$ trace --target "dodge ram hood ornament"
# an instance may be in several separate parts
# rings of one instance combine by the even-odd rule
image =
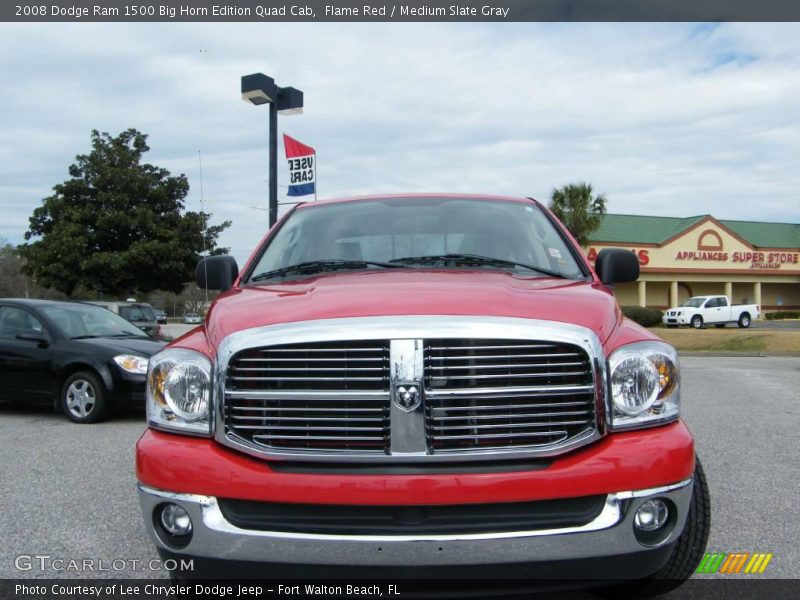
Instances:
[[[413,383],[400,383],[395,385],[394,389],[393,400],[397,407],[406,412],[411,412],[421,405],[422,395],[420,385]]]

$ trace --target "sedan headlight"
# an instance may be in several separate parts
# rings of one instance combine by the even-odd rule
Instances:
[[[112,358],[118,366],[125,371],[132,374],[146,374],[148,370],[148,359],[144,357],[135,355],[119,355]]]
[[[665,343],[652,341],[629,344],[614,351],[609,358],[610,406],[611,428],[615,430],[649,426],[675,420],[679,414],[679,391],[680,383],[678,358],[675,349]]]
[[[165,350],[151,357],[147,381],[147,414],[149,423],[157,428],[198,435],[210,435],[212,386],[212,363],[206,356],[193,350],[176,348]]]

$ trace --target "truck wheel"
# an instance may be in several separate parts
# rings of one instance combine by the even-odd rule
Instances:
[[[704,555],[709,535],[711,522],[710,495],[702,466],[697,456],[693,481],[692,498],[683,532],[675,543],[671,554],[666,564],[657,572],[648,578],[623,584],[602,590],[603,594],[610,598],[651,598],[674,590],[694,574]]]
[[[696,315],[692,317],[691,322],[692,327],[696,329],[701,329],[703,326],[703,320],[701,316],[700,315]]]
[[[720,324],[715,324],[715,328],[716,328],[720,329],[725,327],[727,325],[724,323]]]
[[[749,327],[751,323],[751,319],[749,314],[747,313],[743,313],[740,317],[738,321],[738,327],[741,328],[747,328]]]
[[[86,371],[80,371],[67,378],[62,387],[61,397],[64,414],[74,422],[83,424],[98,422],[106,416],[108,405],[106,397],[106,391],[103,385],[93,373]]]

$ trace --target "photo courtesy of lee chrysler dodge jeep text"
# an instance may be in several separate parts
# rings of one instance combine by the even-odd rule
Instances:
[[[636,255],[623,249],[603,249],[593,270],[570,234],[546,207],[529,198],[449,195],[371,196],[301,204],[272,227],[241,273],[231,256],[210,256],[197,268],[198,286],[223,290],[199,327],[153,356],[149,364],[147,400],[149,428],[138,441],[136,457],[140,501],[148,529],[162,557],[191,557],[202,574],[274,576],[502,578],[615,581],[649,594],[671,588],[692,575],[705,550],[710,523],[708,490],[690,432],[680,418],[680,372],[676,350],[623,316],[608,286],[639,278]]]

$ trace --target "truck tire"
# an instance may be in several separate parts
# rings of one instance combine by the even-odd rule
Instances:
[[[629,582],[602,590],[603,595],[614,599],[625,598],[633,599],[649,598],[670,592],[678,587],[694,574],[705,553],[711,525],[711,513],[710,496],[705,476],[700,460],[696,456],[696,462],[693,483],[692,498],[683,532],[675,543],[667,563],[658,571],[646,579]]]
[[[738,328],[749,328],[751,323],[751,319],[749,313],[742,313],[738,321]]]
[[[107,393],[103,384],[94,373],[87,371],[79,371],[69,376],[63,384],[61,394],[61,403],[64,414],[75,423],[85,424],[98,422],[105,418],[108,411]]]
[[[691,326],[696,329],[700,329],[702,328],[704,324],[703,319],[700,315],[694,315],[691,320]]]

